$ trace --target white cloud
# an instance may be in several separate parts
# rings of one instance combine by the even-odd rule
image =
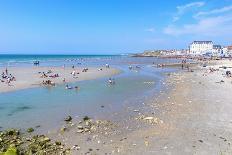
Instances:
[[[201,7],[205,5],[205,2],[200,1],[198,2],[194,2],[186,4],[181,6],[177,6],[176,9],[177,7],[177,12],[174,16],[173,18],[173,22],[175,22],[180,19],[181,16],[187,11],[193,8],[197,7]]]
[[[147,28],[149,29],[145,29],[145,31],[149,32],[153,32],[151,33],[155,32],[155,29],[153,28]]]
[[[230,33],[232,30],[232,14],[227,15],[214,17],[210,17],[198,20],[195,24],[185,24],[181,26],[170,25],[164,29],[164,33],[167,34],[176,36],[189,34],[194,35],[216,36],[220,37],[221,36],[230,34]]]
[[[217,14],[224,13],[231,11],[232,11],[232,5],[228,6],[226,6],[222,8],[212,10],[203,12],[198,12],[194,17],[196,18],[201,16],[205,16]]]

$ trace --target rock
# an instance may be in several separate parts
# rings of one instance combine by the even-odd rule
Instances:
[[[78,130],[77,129],[77,133],[83,133],[85,131],[82,129]]]
[[[34,129],[32,128],[28,128],[27,131],[29,133],[34,132]]]
[[[18,151],[16,147],[9,147],[5,153],[1,155],[19,155]],[[0,152],[0,154],[1,154],[1,153]]]
[[[36,128],[40,128],[42,126],[38,125],[36,126],[34,127]]]
[[[86,115],[83,119],[83,121],[87,121],[91,119],[87,116]]]
[[[61,142],[57,141],[54,143],[57,145],[61,145]]]
[[[46,136],[43,140],[43,141],[48,142],[51,140],[47,137]]]
[[[66,127],[62,127],[60,130],[62,132],[64,132],[68,129]]]
[[[77,126],[78,129],[83,129],[83,126]]]
[[[65,118],[64,121],[69,122],[73,119],[71,118],[73,117],[69,116]]]
[[[203,143],[203,140],[197,140],[202,143]]]
[[[8,129],[6,132],[7,135],[19,135],[19,131],[15,129]]]
[[[144,120],[153,120],[155,118],[153,117],[145,117]]]

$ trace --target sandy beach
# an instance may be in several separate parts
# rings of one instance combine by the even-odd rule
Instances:
[[[232,104],[230,91],[232,88],[231,79],[222,75],[227,70],[220,67],[225,66],[229,67],[232,63],[226,60],[224,61],[210,62],[213,66],[208,66],[204,68],[201,66],[194,67],[194,72],[186,72],[172,73],[167,80],[163,84],[169,87],[169,93],[161,91],[159,97],[146,104],[150,109],[149,112],[139,112],[129,120],[127,124],[122,125],[116,124],[117,128],[110,129],[111,126],[107,126],[105,132],[77,133],[75,126],[79,126],[82,124],[74,124],[70,131],[55,137],[61,140],[70,147],[77,146],[78,149],[73,148],[73,154],[87,154],[128,154],[139,155],[143,154],[147,155],[154,154],[165,155],[169,154],[178,155],[194,154],[199,155],[228,155],[232,153],[231,143],[232,139],[232,112],[231,114]],[[210,72],[208,70],[212,67],[218,71]],[[139,126],[134,131],[129,129],[135,126]],[[131,120],[135,121],[138,123],[130,124]],[[141,109],[137,109],[136,112],[143,110],[141,105]],[[222,80],[225,82],[220,82]]]
[[[165,85],[171,85],[171,89],[169,94],[162,93],[155,103],[150,105],[154,110],[158,109],[162,111],[158,114],[145,114],[157,118],[161,119],[163,123],[157,123],[153,126],[133,132],[128,135],[126,142],[120,145],[120,150],[124,152],[121,154],[155,154],[164,155],[168,154],[179,155],[193,154],[200,155],[228,155],[232,154],[232,149],[231,145],[232,137],[232,112],[231,114],[232,105],[231,88],[232,90],[231,78],[227,77],[224,75],[226,71],[232,69],[223,69],[222,66],[231,67],[232,65],[231,61],[225,60],[220,61],[210,62],[210,65],[205,68],[199,67],[195,68],[193,73],[188,72],[172,74]],[[210,67],[215,69],[218,71],[209,72]]]
[[[87,72],[82,72],[84,68],[82,67],[77,67],[73,69],[72,67],[20,67],[8,67],[7,70],[8,70],[8,74],[12,74],[16,79],[16,80],[11,81],[9,85],[6,83],[8,79],[1,79],[3,80],[0,84],[0,93],[5,92],[13,91],[23,89],[44,86],[41,82],[49,80],[52,82],[56,84],[61,84],[71,82],[79,81],[88,80],[104,77],[110,77],[114,75],[121,73],[118,69],[101,67],[97,68],[88,68]],[[0,68],[1,74],[3,71],[4,73],[6,68],[1,67],[3,68]],[[58,76],[60,77],[51,77],[55,75],[56,74],[60,75]],[[47,77],[42,76],[44,72]],[[71,73],[75,72],[75,76]],[[65,78],[65,82],[64,81]]]
[[[121,121],[114,121],[107,118],[101,120],[96,118],[84,118],[72,116],[72,120],[67,117],[62,126],[57,130],[49,131],[46,135],[55,141],[62,142],[66,148],[70,148],[71,154],[95,154],[146,155],[154,154],[165,155],[228,155],[232,154],[232,149],[231,145],[232,137],[232,115],[231,111],[232,107],[232,97],[230,92],[232,88],[231,77],[226,76],[226,71],[231,71],[232,62],[228,60],[217,61],[201,62],[197,65],[191,68],[193,72],[186,69],[176,72],[166,74],[167,79],[160,81],[166,89],[161,91],[153,98],[137,107],[124,107],[123,112],[127,113],[128,117],[123,118],[120,113],[112,114],[116,117],[121,118]],[[107,76],[118,73],[116,69],[104,69],[101,71],[91,68],[86,74],[85,79],[92,79],[91,75],[95,74],[95,77]],[[61,68],[52,68],[53,72],[63,73],[68,80],[75,81],[80,79],[67,78],[70,74],[71,69],[62,72]],[[37,80],[31,83],[38,82],[41,80],[38,76],[37,72],[43,70],[45,71],[51,68],[37,68],[33,74]],[[103,105],[101,108],[107,111],[108,107]],[[61,83],[62,79],[55,81]],[[18,73],[15,69],[13,73]]]

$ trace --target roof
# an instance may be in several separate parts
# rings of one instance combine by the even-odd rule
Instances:
[[[232,50],[232,45],[230,46],[227,47],[228,50]]]
[[[216,49],[221,48],[221,45],[213,45],[213,48]]]
[[[194,41],[193,44],[212,44],[214,42],[210,41]]]

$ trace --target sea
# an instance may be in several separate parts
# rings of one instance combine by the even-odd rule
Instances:
[[[101,67],[108,63],[112,67],[119,69],[121,73],[112,77],[115,79],[115,85],[110,85],[107,83],[108,77],[91,80],[82,81],[71,83],[79,86],[81,89],[78,91],[66,90],[64,84],[49,88],[43,87],[25,89],[4,93],[0,93],[0,130],[11,128],[18,128],[25,130],[30,127],[40,126],[39,131],[44,132],[50,130],[54,130],[60,127],[64,122],[64,118],[70,115],[75,121],[85,116],[96,119],[109,119],[115,121],[119,121],[129,116],[128,109],[130,107],[138,108],[143,105],[146,101],[155,97],[160,91],[165,89],[162,83],[165,81],[167,73],[177,72],[179,69],[169,68],[160,68],[154,67],[158,64],[178,62],[181,60],[171,59],[166,59],[150,57],[132,57],[129,55],[0,55],[0,68],[16,66],[31,67],[34,61],[40,61],[40,66],[62,66],[64,65],[68,67],[74,66],[79,67]],[[129,65],[133,67],[133,69],[129,69]]]

